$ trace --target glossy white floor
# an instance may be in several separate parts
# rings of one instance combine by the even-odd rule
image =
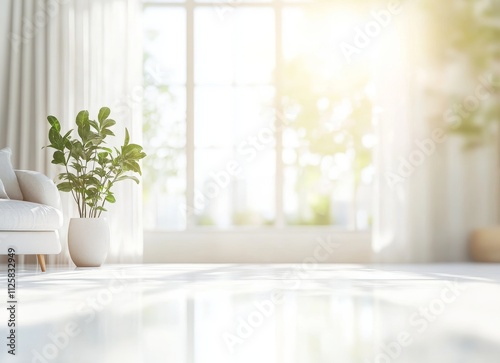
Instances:
[[[316,267],[297,265],[150,265],[106,266],[100,269],[50,270],[42,275],[32,266],[18,273],[17,283],[16,336],[16,357],[7,353],[7,278],[4,265],[0,274],[2,303],[0,318],[1,335],[0,362],[135,363],[183,362],[194,363],[250,362],[267,363],[317,363],[326,362],[355,363],[498,363],[500,359],[500,265],[464,265],[386,266],[323,265]]]

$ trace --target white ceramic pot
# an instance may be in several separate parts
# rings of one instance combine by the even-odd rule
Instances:
[[[77,267],[99,267],[105,261],[109,248],[110,235],[108,221],[104,218],[71,218],[69,225],[68,238],[68,244],[70,256]]]

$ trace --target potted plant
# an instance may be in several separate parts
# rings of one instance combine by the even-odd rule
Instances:
[[[139,184],[139,179],[132,174],[141,174],[140,160],[146,156],[141,145],[130,143],[129,131],[125,128],[125,137],[124,142],[120,149],[108,147],[107,140],[108,136],[115,136],[111,128],[117,123],[109,118],[110,108],[102,107],[99,112],[97,121],[89,119],[89,112],[85,110],[79,112],[76,118],[76,122],[78,137],[72,137],[73,129],[62,135],[60,122],[53,116],[46,117],[51,125],[48,136],[50,144],[46,146],[54,150],[52,164],[64,166],[64,171],[57,176],[60,181],[57,186],[60,191],[71,193],[78,207],[79,218],[71,218],[69,226],[68,239],[68,245],[71,258],[78,267],[96,267],[101,265],[105,260],[109,247],[109,228],[107,220],[101,217],[102,213],[106,211],[106,203],[115,203],[113,188],[117,182],[125,180],[132,180]]]

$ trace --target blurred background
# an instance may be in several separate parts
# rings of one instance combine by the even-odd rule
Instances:
[[[150,1],[144,5],[144,142],[153,153],[145,162],[144,225],[147,230],[180,230],[207,227],[220,230],[246,227],[275,228],[332,226],[339,230],[372,231],[374,251],[392,250],[389,255],[404,259],[447,260],[466,259],[466,241],[472,229],[498,222],[498,73],[500,8],[494,1],[452,1],[440,4],[432,1],[260,1],[228,1],[223,3]],[[228,175],[227,162],[239,166],[237,175]]]
[[[289,0],[148,0],[85,1],[73,0],[53,5],[31,1],[3,4],[2,38],[1,113],[0,145],[13,147],[15,167],[38,170],[55,177],[57,173],[42,146],[46,144],[46,114],[58,115],[67,129],[79,110],[88,109],[92,115],[103,105],[108,105],[119,124],[129,127],[134,142],[142,142],[149,156],[143,162],[142,190],[130,185],[119,186],[116,205],[110,212],[113,239],[109,261],[169,262],[173,261],[238,261],[249,252],[256,262],[300,261],[310,253],[317,238],[329,238],[342,245],[329,262],[421,262],[470,260],[469,243],[473,232],[499,224],[499,98],[498,94],[500,5],[493,1]],[[228,257],[212,259],[211,253],[223,253],[233,248]],[[183,248],[184,257],[176,260],[175,255]]]

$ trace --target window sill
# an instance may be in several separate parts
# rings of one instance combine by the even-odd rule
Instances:
[[[321,263],[371,263],[371,231],[362,232],[341,230],[330,227],[292,227],[284,229],[244,229],[224,230],[198,229],[186,231],[144,231],[144,263],[300,263],[306,261]]]

